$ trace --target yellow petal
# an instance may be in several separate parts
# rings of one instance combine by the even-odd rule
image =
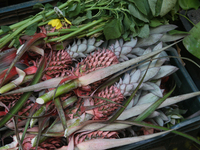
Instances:
[[[72,24],[68,19],[64,18],[67,23],[71,25]]]
[[[56,29],[58,29],[62,27],[61,21],[58,19],[54,19],[50,21],[49,20],[48,25],[52,25],[52,27],[56,27]]]

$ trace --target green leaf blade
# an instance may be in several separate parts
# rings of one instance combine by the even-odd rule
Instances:
[[[146,16],[141,13],[133,4],[129,4],[128,7],[129,10],[134,17],[140,20],[145,22],[149,22],[149,21]]]
[[[106,24],[103,31],[106,38],[106,40],[115,39],[120,37],[121,36],[120,21],[117,19],[113,19],[113,20]]]
[[[183,44],[185,47],[191,54],[200,59],[200,36],[199,38],[200,32],[200,23],[197,23],[199,24],[195,24],[197,25],[193,27],[189,32],[190,35],[186,36],[183,40]]]

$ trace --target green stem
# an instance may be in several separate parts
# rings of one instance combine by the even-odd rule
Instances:
[[[58,88],[48,92],[36,99],[36,102],[40,104],[43,104],[50,101],[51,99],[52,101],[55,96],[55,98],[57,97],[68,92],[73,90],[73,89],[77,88],[79,84],[77,83],[79,83],[78,80],[73,80],[71,81],[66,83],[58,87]]]
[[[57,111],[59,115],[62,125],[64,130],[67,129],[67,122],[66,124],[67,121],[66,120],[65,113],[63,109],[62,104],[59,98],[55,98],[54,101],[54,103],[57,109]]]
[[[13,89],[17,87],[17,85],[16,85],[12,82],[9,83],[5,85],[0,88],[0,94],[2,94]],[[21,84],[20,85],[29,81],[32,80],[34,75],[27,75],[29,76],[25,76],[25,77]]]
[[[21,32],[27,27],[32,24],[40,21],[44,18],[42,17],[44,16],[40,15],[36,17],[32,20],[30,20],[22,25],[15,31],[5,40],[0,44],[0,48],[1,48],[7,44],[8,42],[12,40],[12,38],[16,36]],[[61,9],[65,8],[71,1],[74,1],[72,0],[68,0],[67,2],[59,6],[58,8]],[[46,16],[44,17],[47,17],[55,13],[54,10],[52,10],[44,15]]]
[[[88,37],[96,33],[103,31],[104,28],[102,27],[103,28],[99,28],[85,35]]]
[[[20,22],[14,24],[8,27],[11,29],[11,30],[18,27],[23,26],[21,25],[25,24],[31,20],[33,18],[29,18],[29,19],[24,20]],[[3,30],[0,30],[0,35],[4,33]]]
[[[11,48],[14,44],[16,40],[17,39],[13,39],[8,46],[8,48]]]
[[[57,41],[60,42],[67,39],[68,38],[72,37],[85,30],[101,22],[105,20],[106,19],[101,18],[103,19],[100,19],[96,21],[94,21],[77,30],[67,35],[65,35],[61,37],[59,37],[61,38]]]
[[[55,32],[47,33],[47,36],[55,36],[64,34],[72,32],[77,30],[77,28],[75,29],[76,28],[72,29],[67,29],[60,31],[60,30],[57,32]]]
[[[6,38],[10,36],[10,34],[8,34],[0,38],[0,43],[6,39],[8,39]]]

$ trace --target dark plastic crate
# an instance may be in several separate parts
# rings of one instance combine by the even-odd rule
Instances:
[[[28,1],[23,3],[2,7],[0,9],[0,17],[1,23],[5,23],[2,25],[7,25],[20,21],[21,17],[25,17],[24,14],[27,10],[31,8],[36,2],[42,2],[37,0],[31,0],[33,1]],[[188,93],[192,92],[199,91],[197,88],[190,75],[182,64],[180,60],[178,59],[171,58],[171,64],[177,66],[179,69],[173,76],[175,80],[177,87],[175,91],[175,93],[180,94]],[[173,148],[169,147],[169,146],[171,142],[175,139],[177,140],[177,135],[171,134],[173,133],[169,133],[158,137],[143,141],[115,148],[113,149],[118,150],[127,150],[131,149],[138,150],[146,150],[152,148],[158,147],[159,146],[163,146],[167,149],[171,150]],[[172,127],[175,128],[179,128],[178,130],[186,133],[190,133],[191,135],[196,136],[199,130],[200,122],[200,116],[196,116],[198,117],[191,118],[184,121]],[[179,103],[182,107],[188,110],[186,116],[188,116],[198,111],[200,107],[200,97],[195,97]],[[174,56],[178,56],[178,55],[175,49],[171,48],[170,47],[169,55]],[[53,0],[51,0],[43,0],[43,2],[49,2]],[[9,22],[14,18],[15,18],[14,22]],[[11,11],[13,14],[10,16]],[[30,14],[33,13],[31,10]],[[7,15],[9,16],[5,17],[3,17]],[[180,140],[181,137],[178,136]],[[173,145],[177,146],[176,144]],[[199,86],[200,88],[200,83]]]
[[[180,141],[184,143],[185,138],[176,135],[172,133],[168,133],[164,135],[163,135],[147,140],[119,147],[113,149],[118,150],[147,150],[161,146],[168,150],[172,150],[173,148],[171,147],[176,147],[176,148],[180,146]],[[199,91],[193,81],[189,74],[185,68],[182,64],[180,59],[174,58],[170,58],[170,63],[173,65],[178,67],[179,69],[177,72],[173,74],[173,77],[177,86],[174,92],[177,95],[193,92]],[[197,136],[199,130],[200,124],[200,116],[195,117],[190,119],[187,119],[184,121],[172,127],[173,128],[180,128],[177,130],[182,132],[187,133],[193,136]],[[184,101],[177,104],[181,107],[188,110],[184,117],[186,117],[200,110],[200,96],[199,96]],[[177,51],[173,48],[169,48],[168,54],[171,56],[178,56],[178,55]]]

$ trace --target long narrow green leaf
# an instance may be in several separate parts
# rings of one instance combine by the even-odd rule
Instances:
[[[23,93],[19,100],[16,103],[10,110],[2,119],[0,122],[0,127],[1,127],[10,120],[13,116],[15,114],[21,109],[24,104],[29,98],[31,96],[32,92],[25,92],[27,93]],[[31,85],[38,83],[40,81],[43,74],[43,72],[45,65],[45,59],[43,59],[39,68],[38,68],[36,73],[33,79],[30,84]]]
[[[67,130],[67,126],[65,114],[63,109],[62,104],[59,98],[56,98],[53,100],[55,105],[57,109],[57,111],[59,115],[61,122],[65,131],[66,128]]]
[[[21,140],[22,144],[25,137],[25,135],[27,131],[29,124],[31,120],[31,118],[28,118],[28,119],[24,128],[24,129]],[[36,109],[38,105],[39,104],[35,103],[30,112],[29,117],[33,117],[32,116]],[[20,149],[19,148],[19,150],[20,150]]]
[[[158,100],[148,108],[134,120],[137,121],[142,121],[146,118],[154,111],[169,97],[174,90],[176,86],[174,86],[174,87],[170,92],[163,96],[163,98],[161,98]]]
[[[152,128],[160,130],[168,131],[171,130],[165,127],[155,125],[142,122],[138,121],[118,121],[118,120],[115,122],[129,124],[134,125],[146,127]],[[195,142],[200,145],[200,141],[192,136],[189,135],[185,133],[179,131],[173,130],[171,132],[178,135],[182,136]]]

